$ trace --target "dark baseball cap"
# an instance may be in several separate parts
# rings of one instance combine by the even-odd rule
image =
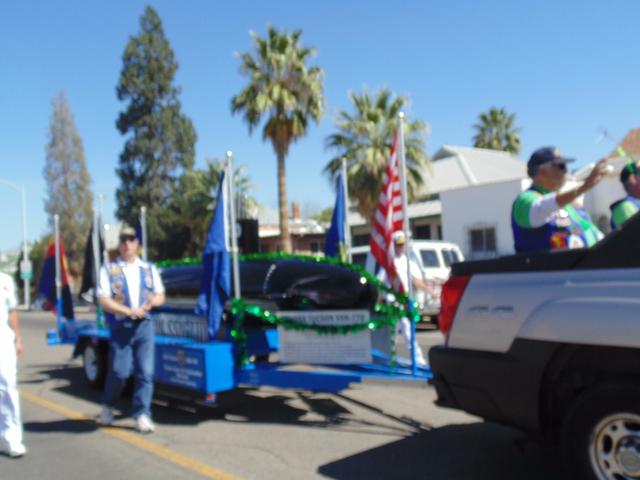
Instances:
[[[640,173],[640,166],[638,162],[628,162],[622,169],[620,175],[620,180],[622,184],[626,183],[630,175]]]
[[[574,161],[576,159],[564,157],[558,149],[554,147],[542,147],[533,152],[527,164],[529,170],[534,167],[548,163],[557,164],[555,165],[569,163]]]

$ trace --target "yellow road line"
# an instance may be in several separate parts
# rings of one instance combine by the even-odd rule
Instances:
[[[102,427],[101,431],[111,436],[115,437],[170,462],[197,473],[205,477],[217,480],[238,480],[239,478],[229,473],[212,467],[190,457],[186,456],[148,440],[138,435],[122,429],[111,427]],[[43,398],[21,389],[20,396],[30,402],[62,415],[73,420],[81,420],[91,422],[95,422],[94,418],[89,417],[79,412],[59,404]]]

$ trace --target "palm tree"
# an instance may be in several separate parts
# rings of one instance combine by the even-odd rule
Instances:
[[[216,201],[212,197],[216,195],[220,174],[225,168],[226,161],[218,159],[205,159],[206,165],[205,169],[190,169],[180,177],[176,191],[172,197],[168,209],[164,212],[165,217],[173,218],[176,224],[180,223],[185,228],[183,237],[173,231],[173,241],[178,237],[184,239],[184,255],[189,256],[200,256],[203,249]],[[258,202],[247,193],[253,190],[253,185],[246,173],[244,165],[236,165],[234,175],[234,184],[237,198],[241,198],[245,208],[249,210],[258,208]]]
[[[242,54],[240,72],[249,79],[249,83],[231,101],[231,110],[233,114],[242,111],[250,133],[265,119],[263,131],[263,140],[271,142],[277,157],[279,219],[282,245],[285,252],[291,252],[288,218],[288,206],[286,188],[285,159],[288,153],[290,144],[306,134],[310,119],[318,124],[323,114],[324,106],[323,83],[324,72],[318,66],[308,67],[307,63],[317,50],[300,45],[301,30],[297,30],[290,34],[269,26],[265,40],[252,32],[251,35],[254,40],[253,51]]]
[[[352,200],[356,201],[358,210],[366,220],[372,220],[377,206],[383,177],[391,151],[393,139],[398,123],[398,114],[408,101],[403,95],[392,98],[392,93],[385,87],[372,97],[366,92],[349,94],[355,108],[355,112],[340,111],[335,121],[337,132],[328,136],[325,141],[325,148],[338,151],[336,156],[331,159],[324,170],[329,176],[333,184],[340,171],[342,158],[346,158],[349,196]],[[407,178],[407,191],[409,200],[415,199],[418,189],[424,182],[424,173],[429,164],[425,150],[427,127],[423,121],[405,121],[404,132]]]
[[[481,113],[479,116],[480,122],[472,126],[477,132],[473,139],[475,147],[482,148],[505,151],[518,154],[521,148],[521,142],[519,136],[520,128],[514,128],[515,118],[515,114],[508,114],[504,108],[491,107],[488,113]]]

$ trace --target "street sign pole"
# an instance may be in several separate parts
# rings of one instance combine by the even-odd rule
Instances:
[[[20,266],[20,272],[21,278],[24,282],[24,300],[25,308],[29,309],[30,303],[30,281],[32,277],[31,263],[28,256],[29,252],[27,242],[26,211],[26,204],[25,185],[18,185],[4,179],[0,179],[0,183],[8,186],[19,192],[21,194],[22,206],[22,225],[23,235],[22,256],[23,260]]]

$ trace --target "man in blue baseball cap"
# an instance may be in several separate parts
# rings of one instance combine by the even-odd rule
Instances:
[[[528,173],[532,180],[532,186],[518,195],[512,206],[512,227],[516,252],[548,251],[560,249],[590,247],[601,238],[602,234],[589,218],[584,209],[577,209],[572,203],[602,180],[607,170],[606,159],[601,159],[594,167],[585,181],[580,185],[568,191],[560,192],[566,180],[567,164],[575,160],[564,156],[555,147],[543,147],[534,151],[527,163]]]
[[[629,161],[622,170],[620,176],[620,180],[627,195],[623,198],[613,203],[610,207],[612,213],[611,218],[611,226],[613,230],[618,229],[631,217],[640,210],[640,164],[637,162]]]

